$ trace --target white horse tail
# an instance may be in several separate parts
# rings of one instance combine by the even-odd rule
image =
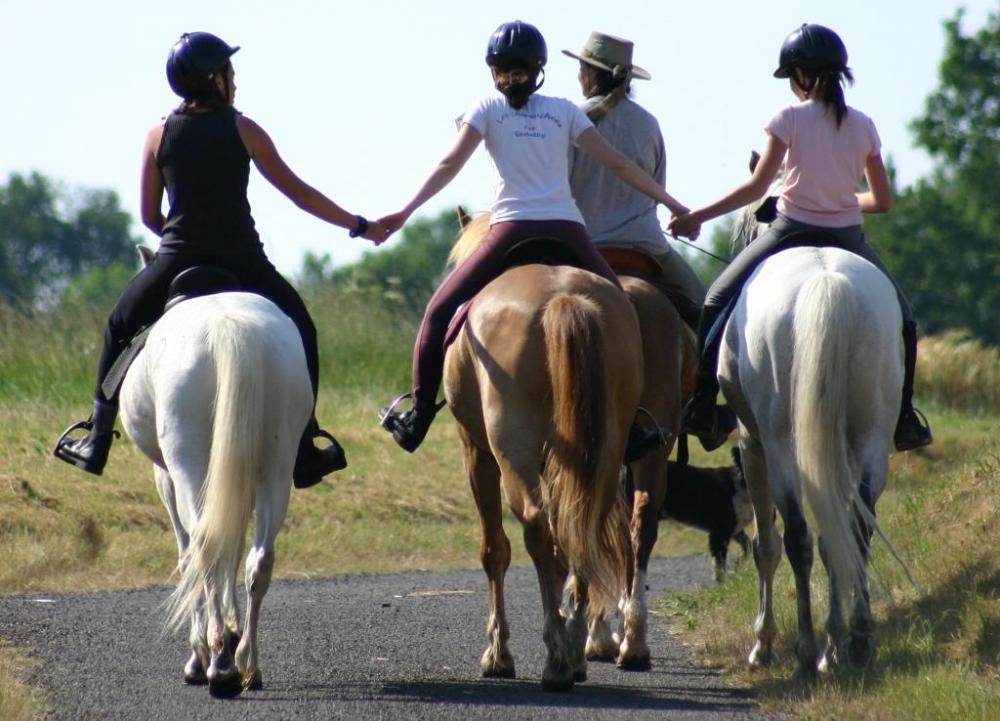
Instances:
[[[833,272],[820,272],[806,282],[797,299],[794,315],[794,358],[792,370],[792,417],[796,459],[806,501],[818,526],[832,571],[845,590],[859,587],[864,574],[864,560],[854,532],[853,511],[862,507],[848,459],[847,410],[849,378],[845,370],[850,367],[851,354],[860,351],[851,345],[854,328],[864,320],[860,317],[857,301],[846,276]]]
[[[198,606],[206,588],[215,588],[221,594],[237,568],[255,499],[256,486],[264,443],[264,349],[260,343],[246,335],[245,329],[254,327],[251,317],[221,317],[209,327],[207,346],[215,365],[216,383],[209,464],[200,499],[200,513],[192,535],[186,563],[181,564],[182,578],[171,600],[173,624],[180,625]]]
[[[588,582],[594,601],[613,598],[622,586],[621,571],[625,566],[625,549],[621,529],[625,524],[624,512],[620,504],[616,472],[618,461],[610,458],[606,435],[610,423],[608,401],[609,391],[601,348],[600,310],[594,301],[583,295],[565,293],[554,296],[546,305],[542,318],[552,393],[553,415],[556,437],[546,458],[546,477],[551,480],[549,517],[553,532],[571,567]]]

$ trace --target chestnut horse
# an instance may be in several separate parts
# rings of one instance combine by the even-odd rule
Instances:
[[[567,690],[586,677],[587,607],[609,607],[622,588],[627,542],[624,509],[618,486],[618,472],[640,399],[643,365],[636,314],[625,296],[605,279],[574,267],[530,264],[510,268],[475,296],[461,332],[446,354],[444,388],[464,449],[465,464],[482,525],[481,559],[489,585],[488,645],[480,662],[485,677],[513,677],[515,673],[503,596],[504,577],[511,560],[510,544],[502,526],[502,494],[522,526],[525,545],[538,573],[544,617],[543,639],[548,651],[541,684],[547,690]],[[460,264],[487,232],[489,216],[481,216],[470,223],[452,252],[452,259]],[[574,575],[566,617],[559,611],[569,572]]]
[[[638,316],[641,332],[644,369],[640,406],[646,411],[639,416],[639,422],[661,427],[665,445],[629,465],[635,489],[629,502],[632,510],[630,524],[631,550],[622,602],[622,630],[617,638],[612,635],[605,618],[595,611],[592,615],[586,653],[591,660],[617,660],[618,667],[628,670],[646,670],[650,668],[650,653],[646,637],[648,609],[646,597],[647,576],[646,569],[658,536],[658,511],[663,506],[668,482],[667,459],[679,433],[681,413],[685,401],[693,392],[697,361],[695,339],[666,295],[645,279],[660,272],[653,259],[637,251],[617,249],[601,249],[617,274]]]

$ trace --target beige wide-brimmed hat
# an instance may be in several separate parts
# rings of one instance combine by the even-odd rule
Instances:
[[[616,68],[620,68],[619,73],[630,69],[632,77],[647,80],[651,79],[651,74],[644,69],[632,63],[633,43],[625,39],[597,32],[592,32],[579,55],[567,50],[562,50],[563,54],[577,59],[604,70],[614,73]]]

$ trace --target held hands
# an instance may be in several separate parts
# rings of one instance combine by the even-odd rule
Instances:
[[[377,247],[387,239],[390,233],[379,221],[369,221],[368,229],[360,236],[373,242],[373,244]]]
[[[401,211],[379,218],[376,222],[386,230],[386,237],[390,236],[402,227],[408,219],[409,214],[404,211]]]
[[[690,212],[685,212],[682,214],[673,216],[668,226],[668,231],[674,237],[681,236],[686,237],[692,240],[696,240],[700,233],[701,223],[696,221]]]

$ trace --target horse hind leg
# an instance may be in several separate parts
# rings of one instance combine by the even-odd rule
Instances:
[[[505,468],[502,474],[503,482],[512,511],[522,524],[525,546],[534,563],[539,582],[543,611],[543,638],[547,651],[542,677],[542,688],[546,691],[568,691],[572,689],[578,656],[583,656],[582,639],[571,638],[560,611],[562,591],[570,571],[562,554],[553,550],[556,546],[547,515],[543,509],[536,463],[535,482],[531,483],[524,480],[532,477],[527,472],[521,473],[511,467]],[[573,648],[578,641],[580,646],[578,653]],[[525,463],[526,470],[532,466]]]
[[[508,646],[509,630],[504,601],[504,580],[511,558],[510,542],[503,530],[502,521],[502,501],[500,491],[500,472],[495,460],[490,454],[477,448],[467,439],[463,439],[465,462],[467,471],[480,518],[482,533],[480,552],[481,562],[487,578],[489,593],[489,614],[486,632],[488,643],[480,662],[483,678],[515,678],[515,662]]]
[[[271,473],[267,478],[275,479],[270,483],[260,482],[256,494],[256,513],[253,544],[245,560],[245,585],[247,597],[245,622],[243,633],[235,652],[235,661],[240,674],[242,687],[248,690],[258,690],[262,688],[262,676],[259,665],[258,646],[258,630],[261,607],[271,582],[275,561],[275,539],[286,515],[290,488],[290,481],[278,482],[278,478],[290,478],[290,474]]]
[[[855,513],[855,539],[859,545],[863,562],[860,586],[854,590],[854,604],[850,620],[850,632],[847,657],[852,669],[864,669],[870,667],[874,662],[876,654],[876,645],[874,639],[874,619],[871,613],[867,569],[873,528],[860,513]],[[860,492],[861,498],[873,518],[875,514],[874,501],[870,485],[866,478],[861,485]]]
[[[781,538],[775,526],[775,515],[761,447],[755,443],[751,446],[741,442],[743,464],[756,521],[757,532],[752,544],[753,557],[758,574],[758,611],[753,626],[756,640],[747,660],[752,669],[771,665],[776,659],[773,647],[777,632],[773,609],[773,583],[774,575],[781,558],[782,548]]]
[[[569,602],[566,611],[566,627],[569,638],[572,642],[571,649],[571,664],[573,668],[573,683],[580,683],[586,681],[587,675],[587,662],[588,658],[585,651],[588,639],[588,620],[589,598],[588,585],[585,580],[574,574],[567,583],[569,591]]]
[[[817,647],[813,627],[811,604],[810,582],[813,559],[812,538],[802,509],[797,500],[790,493],[785,499],[782,515],[785,523],[784,542],[786,555],[792,568],[796,590],[798,632],[795,644],[795,652],[798,663],[795,674],[807,680],[815,679],[817,669]]]

